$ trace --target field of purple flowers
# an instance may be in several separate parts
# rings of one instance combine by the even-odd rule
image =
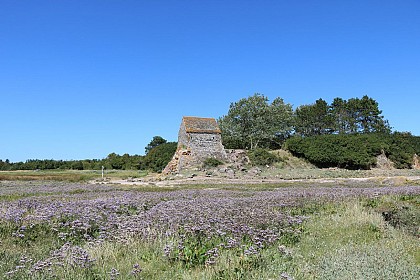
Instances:
[[[298,245],[305,232],[305,224],[319,213],[337,213],[337,206],[351,200],[363,201],[368,206],[376,203],[381,197],[388,196],[404,198],[418,202],[420,186],[388,187],[285,187],[263,191],[237,190],[209,189],[182,189],[170,191],[159,191],[155,189],[147,192],[133,188],[129,190],[114,186],[43,182],[4,182],[0,183],[0,244],[2,248],[0,255],[0,277],[11,279],[180,279],[179,273],[189,273],[191,279],[270,279],[256,276],[274,263],[271,249],[287,263],[288,249]],[[292,263],[290,269],[286,267],[275,279],[293,279]],[[155,270],[157,261],[160,272]],[[100,252],[108,248],[111,252]],[[114,253],[109,248],[117,248]]]

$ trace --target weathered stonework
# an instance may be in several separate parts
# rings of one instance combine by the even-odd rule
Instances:
[[[416,154],[414,154],[413,159],[413,163],[412,168],[415,169],[420,169],[420,156]]]
[[[178,138],[178,147],[174,156],[162,173],[176,173],[188,167],[201,164],[206,158],[215,158],[226,162],[227,157],[221,139],[221,131],[215,119],[211,118],[183,117],[179,131]]]

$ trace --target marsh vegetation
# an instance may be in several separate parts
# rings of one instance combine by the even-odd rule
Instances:
[[[417,279],[420,272],[419,237],[419,186],[384,187],[351,185],[343,186],[304,185],[259,187],[243,185],[197,188],[186,186],[170,190],[151,187],[108,185],[90,185],[82,183],[31,181],[0,181],[0,234],[2,250],[0,254],[0,275],[7,279],[374,279]]]

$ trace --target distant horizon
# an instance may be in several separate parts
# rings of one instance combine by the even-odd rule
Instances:
[[[415,113],[419,111],[420,97],[420,18],[418,14],[420,2],[415,0],[400,1],[392,0],[355,1],[309,0],[285,1],[281,0],[245,1],[123,1],[13,1],[7,0],[2,2],[0,13],[0,95],[2,114],[1,125],[3,134],[0,138],[0,159],[18,162],[33,159],[73,160],[90,159],[102,159],[111,153],[144,155],[144,148],[154,136],[160,136],[169,141],[176,141],[182,116],[212,117],[217,119],[227,114],[230,104],[255,93],[265,94],[271,101],[278,96],[295,107],[312,103],[321,98],[329,103],[336,97],[347,99],[367,95],[379,102],[379,108],[394,130],[420,135],[420,127]]]

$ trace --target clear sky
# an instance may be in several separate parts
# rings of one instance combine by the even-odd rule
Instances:
[[[72,159],[103,158],[112,152],[120,154],[144,154],[144,148],[156,134],[170,141],[177,141],[177,133],[182,116],[220,117],[228,112],[230,103],[258,92],[272,100],[278,96],[295,107],[312,103],[321,97],[329,103],[336,97],[349,98],[367,95],[377,100],[384,115],[394,129],[420,135],[420,0],[348,0],[314,1],[288,0],[256,1],[202,0],[198,1],[176,0],[169,1],[63,0],[0,0],[0,100],[1,112],[0,159],[15,161],[30,159]]]

